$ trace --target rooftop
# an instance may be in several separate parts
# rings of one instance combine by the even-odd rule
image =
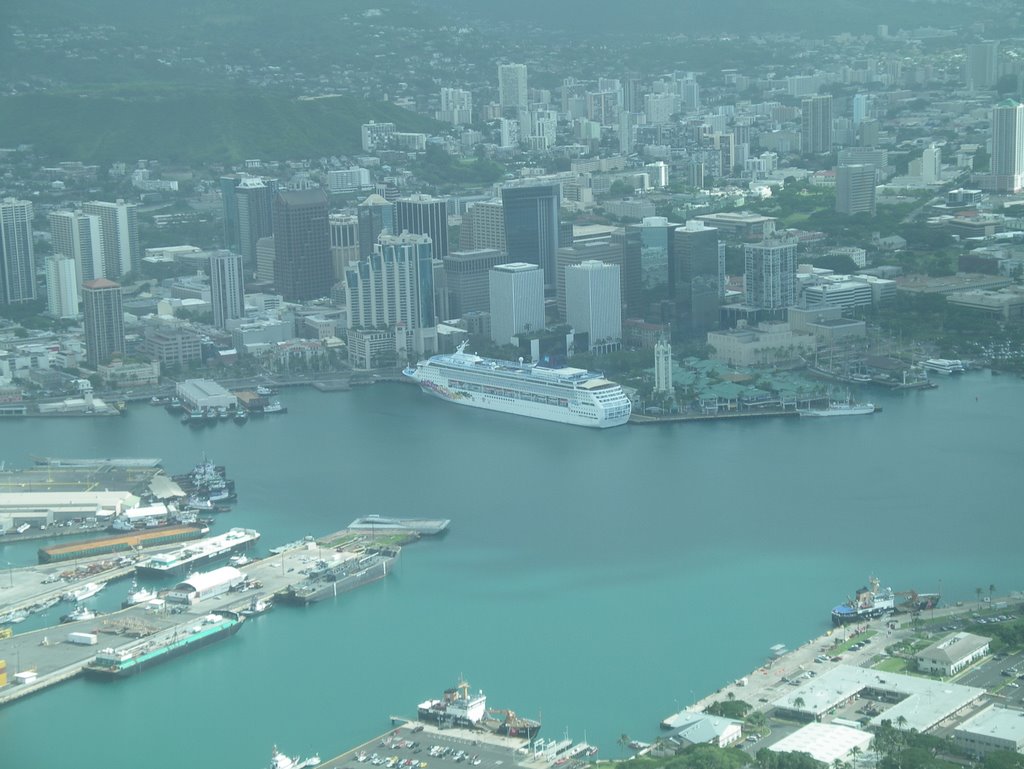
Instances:
[[[943,660],[949,663],[954,663],[974,653],[979,649],[989,644],[991,639],[965,632],[958,632],[939,641],[918,652],[918,657],[935,660]]]

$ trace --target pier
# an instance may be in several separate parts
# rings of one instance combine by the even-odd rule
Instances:
[[[0,658],[7,661],[9,680],[17,674],[32,670],[37,676],[31,683],[9,685],[0,689],[0,706],[77,676],[101,649],[123,647],[144,638],[161,637],[183,631],[205,615],[224,612],[240,613],[258,599],[265,600],[298,584],[321,562],[334,563],[335,549],[308,538],[276,549],[274,553],[239,567],[245,573],[247,589],[223,593],[191,605],[143,604],[98,616],[94,619],[61,624],[0,639]],[[7,576],[9,583],[0,594],[0,607],[5,611],[28,607],[59,596],[89,582],[108,583],[126,578],[135,572],[135,564],[95,559],[92,564],[112,564],[108,569],[92,572],[73,582],[56,579],[62,570],[51,565],[9,569]],[[364,553],[376,545],[356,532],[352,531],[339,561]],[[69,641],[69,633],[93,633],[98,637],[96,645],[83,645]],[[68,611],[73,604],[61,602],[48,609],[55,617]],[[397,557],[398,548],[390,548],[388,559]],[[358,580],[355,588],[366,583]]]

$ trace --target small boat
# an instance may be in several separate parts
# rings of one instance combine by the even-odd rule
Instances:
[[[221,421],[231,418],[231,412],[225,407],[219,407],[217,410],[218,419],[223,420]]]
[[[256,387],[256,394],[262,397],[273,395],[275,391],[268,387],[261,385]]]
[[[321,762],[319,756],[315,755],[306,759],[292,758],[280,752],[275,745],[273,748],[270,769],[303,769],[310,767],[318,766]]]
[[[122,608],[128,608],[138,604],[147,602],[157,597],[157,592],[144,588],[140,588],[135,580],[133,580],[126,597],[121,604]]]
[[[248,419],[248,414],[244,409],[240,408],[235,411],[233,418],[236,423],[240,424],[244,424]]]
[[[83,606],[76,607],[76,609],[60,618],[60,623],[67,623],[85,620],[90,620],[95,619],[98,615],[87,607]]]
[[[229,565],[236,567],[247,565],[253,561],[244,554],[240,554],[229,557]]]
[[[276,413],[287,413],[287,408],[283,406],[280,402],[275,400],[263,407],[263,413],[267,414]]]
[[[64,601],[79,602],[89,599],[94,596],[102,590],[104,586],[102,583],[89,583],[81,587],[65,593],[61,596]]]
[[[240,613],[244,616],[249,617],[257,616],[267,612],[273,607],[272,601],[258,597],[254,597],[250,603],[249,607],[242,609]]]
[[[24,621],[28,616],[28,612],[22,611],[10,611],[0,617],[0,625],[7,624],[16,624]]]

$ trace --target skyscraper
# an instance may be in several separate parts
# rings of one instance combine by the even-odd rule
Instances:
[[[412,234],[427,235],[432,241],[434,258],[442,258],[449,253],[447,213],[447,205],[445,200],[422,194],[418,194],[405,198],[400,198],[395,204],[395,224],[396,234],[406,231]]]
[[[223,329],[227,327],[227,321],[244,317],[244,294],[243,257],[230,251],[222,250],[211,254],[209,265],[214,326]]]
[[[489,270],[501,263],[503,256],[497,249],[477,249],[479,250],[455,251],[444,257],[443,262],[447,285],[449,313],[451,317],[460,317],[470,312],[487,312],[489,308],[489,287],[488,280]]]
[[[276,181],[262,179],[258,177],[247,177],[242,179],[234,189],[235,203],[237,211],[237,248],[232,249],[243,256],[248,269],[254,269],[256,260],[256,244],[259,239],[273,234],[273,217],[272,210],[273,196],[277,186]]]
[[[801,130],[801,142],[802,152],[806,154],[819,154],[831,152],[832,142],[832,95],[815,95],[802,99]]]
[[[992,111],[991,121],[992,139],[991,165],[992,189],[999,192],[1016,192],[1024,188],[1024,105],[1010,99],[1006,99],[995,106]]]
[[[118,199],[115,203],[98,201],[84,203],[82,209],[84,213],[98,216],[100,220],[100,246],[103,264],[103,276],[109,279],[118,278],[134,270],[138,269],[141,263],[141,254],[138,235],[137,206]]]
[[[349,264],[359,260],[358,217],[344,214],[330,214],[329,221],[333,275],[336,282],[343,280],[345,272]]]
[[[109,362],[114,354],[125,354],[125,339],[121,289],[120,285],[105,278],[84,282],[82,289],[83,310],[86,348],[86,359],[89,366],[95,369],[99,365]]]
[[[70,257],[54,254],[46,258],[45,265],[47,300],[47,312],[50,316],[60,319],[77,317],[79,300],[78,284],[74,260]]]
[[[968,88],[973,91],[995,88],[998,77],[998,41],[987,41],[979,43],[971,44],[966,47],[965,82]]]
[[[413,347],[417,353],[422,354],[436,349],[436,322],[434,305],[432,245],[428,236],[405,233],[397,236],[383,234],[379,239],[372,254],[366,259],[350,265],[346,271],[346,301],[348,308],[348,328],[394,330],[398,333],[411,333]]]
[[[301,302],[329,296],[333,280],[328,215],[328,198],[320,188],[299,191],[279,190],[275,198],[273,211],[275,254],[274,269],[276,287],[286,301]]]
[[[921,176],[923,184],[935,184],[941,182],[941,149],[933,143],[922,152],[922,171]]]
[[[494,266],[489,273],[489,301],[491,317],[491,338],[497,345],[509,345],[513,336],[524,332],[539,331],[545,329],[544,296],[544,274],[540,267],[534,264],[520,262]]]
[[[556,281],[556,252],[559,245],[559,225],[560,187],[557,183],[527,186],[512,186],[502,188],[502,196],[507,254],[511,262],[524,262],[538,264],[543,270],[545,286],[554,288]]]
[[[275,240],[273,236],[269,236],[260,239],[257,243],[256,248],[256,276],[257,280],[272,283],[275,281],[275,265],[276,257]]]
[[[866,164],[839,165],[836,169],[836,205],[835,210],[840,213],[851,215],[859,213],[867,213],[874,217],[876,209],[876,171],[874,165]]]
[[[361,203],[357,207],[359,257],[364,258],[375,252],[374,248],[380,233],[395,234],[394,205],[378,194],[371,194]]]
[[[744,301],[747,306],[772,311],[783,310],[796,304],[797,292],[797,245],[794,240],[764,240],[757,244],[747,244],[744,248]]]
[[[51,231],[51,240],[54,253],[72,258],[75,264],[77,285],[104,275],[100,230],[100,217],[86,214],[81,211],[55,211],[48,215]]]
[[[588,351],[595,350],[608,351],[620,345],[622,334],[620,272],[619,266],[595,260],[586,260],[577,265],[567,266],[565,272],[566,294],[566,319],[577,333],[588,335]]]
[[[682,227],[676,228],[671,239],[673,249],[669,262],[669,291],[676,304],[677,328],[682,335],[699,339],[704,337],[708,331],[718,328],[721,302],[724,292],[725,246],[717,228],[709,227],[699,220],[690,220]]]
[[[499,64],[498,69],[499,103],[503,114],[519,119],[526,114],[528,107],[527,66],[523,64]]]
[[[13,198],[4,198],[0,203],[0,304],[11,304],[32,301],[37,298],[32,222],[33,218],[33,204],[29,201],[24,201]]]
[[[222,200],[223,226],[224,247],[233,250],[237,250],[239,245],[238,240],[238,223],[237,200],[235,194],[235,188],[242,177],[236,173],[220,177],[218,181]]]
[[[599,239],[581,241],[567,247],[559,248],[556,253],[556,281],[555,286],[556,302],[559,318],[568,319],[567,298],[568,294],[567,277],[569,267],[578,265],[586,261],[594,261],[616,265],[619,269],[618,285],[621,285],[624,263],[624,239],[607,237]],[[615,303],[621,305],[623,298],[621,292]]]
[[[506,253],[506,244],[504,224],[504,210],[500,200],[496,200],[477,202],[468,207],[462,218],[462,224],[460,230],[459,249],[463,251],[479,249],[494,249]]]

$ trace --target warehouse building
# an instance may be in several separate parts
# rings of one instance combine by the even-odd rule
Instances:
[[[953,731],[954,742],[977,757],[982,757],[993,751],[1007,751],[1021,753],[1024,749],[1024,712],[992,705],[973,716]]]
[[[990,639],[965,632],[958,632],[939,641],[918,652],[916,658],[919,671],[947,676],[954,675],[987,654],[989,650]]]
[[[244,582],[246,578],[236,567],[226,566],[207,572],[201,572],[190,575],[187,579],[177,584],[167,595],[167,601],[175,603],[193,604],[226,593]]]

